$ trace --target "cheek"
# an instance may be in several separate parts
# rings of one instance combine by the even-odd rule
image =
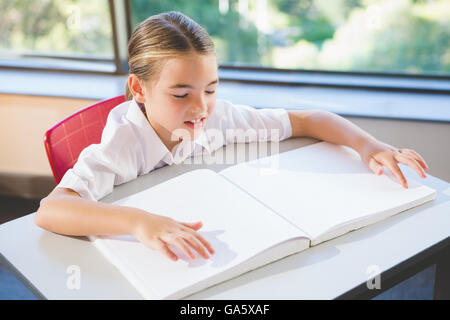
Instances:
[[[180,122],[182,122],[185,117],[185,116],[187,109],[183,103],[175,103],[177,102],[169,104],[166,105],[167,115],[167,120],[174,124],[176,126],[178,126]]]
[[[209,113],[213,112],[214,109],[216,104],[216,94],[215,94],[211,96],[210,96],[206,102],[207,106],[208,112]]]
[[[147,113],[153,120],[168,128],[172,129],[176,127],[182,118],[182,112],[181,108],[177,105],[170,104],[168,101],[165,101],[160,104],[156,105],[156,100],[150,108],[150,113],[151,114]]]
[[[207,106],[208,110],[208,116],[212,114],[214,110],[216,102],[215,98],[210,104],[209,102]]]

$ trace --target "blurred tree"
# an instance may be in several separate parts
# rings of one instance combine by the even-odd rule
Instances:
[[[403,73],[414,73],[445,74],[450,72],[449,66],[450,20],[450,1],[446,0],[429,1],[395,0],[384,0],[374,2],[366,8],[353,9],[346,22],[337,29],[333,38],[327,41],[318,56],[317,67],[325,69],[369,71]]]
[[[208,31],[216,45],[220,64],[251,65],[284,68],[302,68],[347,71],[363,71],[432,74],[450,74],[450,0],[223,0],[131,0],[133,27],[151,15],[172,10],[180,11],[193,19]],[[76,56],[113,58],[112,30],[107,0],[0,0],[0,55],[19,52]]]
[[[133,25],[135,27],[140,22],[152,15],[169,11],[178,11],[190,17],[204,28],[214,40],[217,48],[219,61],[222,63],[245,64],[259,64],[262,56],[258,46],[258,31],[253,24],[247,23],[246,28],[242,28],[242,19],[246,19],[235,10],[237,0],[231,1],[229,8],[226,13],[219,12],[219,1],[189,0],[191,1],[179,0],[132,0],[132,7]]]
[[[111,24],[107,1],[103,0],[90,1],[86,0],[1,0],[0,5],[0,11],[2,15],[0,22],[0,50],[5,51],[51,54],[112,57],[113,51]]]
[[[296,27],[290,30],[294,31],[289,36],[289,40],[293,43],[303,40],[317,44],[320,48],[321,43],[325,40],[332,37],[334,32],[334,28],[329,19],[324,15],[322,11],[319,11],[313,0],[273,0],[274,4],[280,11],[286,15],[289,27],[290,25]]]

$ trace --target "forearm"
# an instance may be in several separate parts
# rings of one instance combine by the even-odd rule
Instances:
[[[107,204],[92,201],[72,196],[62,196],[47,199],[36,212],[35,221],[37,225],[49,231],[61,234],[78,236],[132,234],[136,225],[137,221],[141,215],[146,214],[146,212],[138,209]]]
[[[369,142],[375,142],[377,139],[354,124],[342,117],[333,113],[321,110],[315,110],[307,113],[299,125],[302,126],[302,134],[308,136],[321,140],[350,147],[358,152],[360,152],[365,145]],[[300,118],[294,114],[292,118]]]

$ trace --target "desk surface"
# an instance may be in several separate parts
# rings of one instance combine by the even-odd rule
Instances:
[[[412,169],[406,168],[405,172],[407,179],[412,178],[437,190],[437,198],[433,201],[401,213],[385,220],[339,237],[257,269],[187,297],[185,299],[332,299],[347,293],[363,284],[377,272],[383,273],[443,242],[448,242],[450,231],[450,184],[430,175],[425,179],[420,178]],[[1,225],[0,226],[0,258],[34,293],[43,298],[54,299],[142,299],[137,291],[131,286],[114,266],[109,263],[85,237],[72,237],[59,235],[42,230],[34,224],[34,213]],[[230,165],[221,164],[217,162],[213,164],[185,164],[163,167],[126,184],[116,187],[113,192],[101,201],[111,202],[140,191],[188,171],[206,167],[218,171]],[[238,162],[255,159],[253,144],[236,144],[227,146],[219,150],[213,155],[214,159],[222,157],[228,148],[234,148],[236,154],[247,154],[247,159],[237,159]],[[279,144],[279,153],[316,142],[316,140],[308,138],[292,138]],[[80,268],[80,289],[69,289],[67,283],[73,273],[72,265]],[[383,291],[383,275],[380,284]]]

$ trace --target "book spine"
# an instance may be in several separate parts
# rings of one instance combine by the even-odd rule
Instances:
[[[257,198],[250,193],[234,182],[219,172],[218,174],[227,181],[235,186],[244,192],[252,198],[258,202],[272,212],[293,226],[300,231],[306,236],[310,239],[314,238],[309,234],[303,230],[297,225],[282,215],[278,213],[273,209]]]

